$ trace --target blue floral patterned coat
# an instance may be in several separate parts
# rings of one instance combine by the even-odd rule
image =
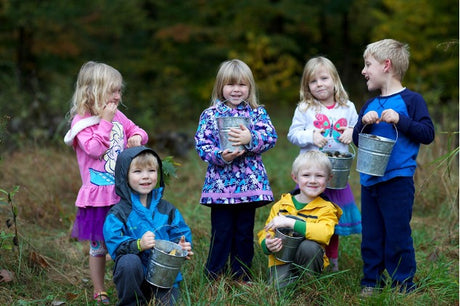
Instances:
[[[265,205],[273,201],[273,197],[266,170],[263,164],[261,154],[275,146],[277,135],[269,116],[264,107],[260,106],[255,109],[243,102],[233,109],[219,101],[216,105],[208,108],[201,114],[195,138],[196,149],[201,159],[208,163],[207,171],[200,201],[203,205],[226,204],[239,204],[251,202],[258,207]],[[229,163],[223,160],[221,154],[218,125],[216,117],[241,116],[250,118],[249,129],[252,135],[252,141],[246,146],[246,153]]]

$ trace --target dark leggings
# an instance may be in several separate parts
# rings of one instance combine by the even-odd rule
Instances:
[[[255,208],[250,204],[245,204],[238,207],[226,207],[226,205],[220,205],[224,207],[211,207],[211,242],[207,261],[205,271],[209,277],[214,278],[226,273],[228,259],[230,258],[230,271],[233,277],[238,279],[249,280],[251,263],[254,255],[254,231]]]

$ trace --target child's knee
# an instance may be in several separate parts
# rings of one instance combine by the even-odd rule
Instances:
[[[297,250],[295,260],[294,262],[299,265],[307,268],[315,272],[321,272],[323,265],[324,250],[321,245],[316,242],[309,240],[304,240],[299,246]]]
[[[123,255],[119,258],[117,260],[115,268],[116,273],[128,273],[134,275],[139,274],[143,272],[143,266],[139,256],[138,256],[134,254],[125,254],[127,255]]]

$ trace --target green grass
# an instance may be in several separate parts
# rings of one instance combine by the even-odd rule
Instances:
[[[284,293],[280,293],[266,283],[267,259],[257,245],[252,268],[254,279],[253,286],[242,287],[226,277],[211,283],[204,277],[203,270],[209,246],[210,234],[210,209],[199,204],[199,199],[206,166],[192,149],[186,158],[179,160],[178,178],[172,179],[166,190],[165,197],[178,207],[192,229],[194,242],[194,258],[183,265],[182,304],[187,305],[415,305],[458,305],[459,300],[458,267],[458,155],[450,164],[439,161],[433,164],[429,163],[453,150],[448,145],[448,135],[440,134],[431,146],[422,146],[416,178],[417,191],[412,224],[418,269],[415,279],[420,288],[414,293],[407,295],[396,294],[391,288],[384,288],[382,293],[363,301],[359,298],[362,263],[360,253],[360,235],[340,237],[340,270],[337,274],[326,271],[318,278],[305,277]],[[17,208],[19,245],[14,247],[11,242],[13,227],[6,227],[6,221],[11,218],[11,208],[2,201],[0,205],[0,267],[15,272],[15,281],[10,283],[0,283],[0,305],[49,305],[53,302],[64,302],[68,305],[92,305],[92,288],[88,268],[88,246],[70,238],[70,231],[75,213],[74,200],[80,184],[80,180],[74,154],[68,147],[42,148],[33,147],[18,152],[2,156],[0,167],[0,188],[10,192],[16,184],[21,187],[12,200]],[[293,188],[294,184],[289,175],[292,162],[299,150],[285,140],[291,115],[278,114],[273,120],[279,135],[279,140],[275,148],[263,155],[264,160],[276,198]],[[116,302],[116,292],[111,281],[113,262],[109,262],[106,271],[106,286],[112,300]],[[257,210],[255,232],[261,229],[270,209],[270,205]],[[350,180],[358,205],[360,199],[358,173],[352,169]]]

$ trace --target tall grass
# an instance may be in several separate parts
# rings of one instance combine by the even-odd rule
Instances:
[[[192,230],[195,256],[183,266],[182,305],[346,305],[350,304],[389,305],[458,305],[459,298],[458,271],[458,154],[448,161],[445,157],[459,145],[452,141],[453,135],[438,133],[435,143],[422,147],[418,160],[419,164],[415,180],[417,192],[412,224],[418,269],[415,280],[420,287],[415,293],[407,295],[397,294],[387,286],[380,294],[363,301],[359,298],[362,263],[360,253],[360,235],[340,237],[340,271],[336,273],[325,271],[320,277],[314,278],[306,276],[288,290],[279,292],[267,283],[267,259],[255,243],[256,252],[252,267],[254,281],[252,286],[243,286],[226,277],[211,283],[204,277],[203,270],[206,261],[210,237],[210,209],[199,204],[199,199],[206,166],[192,149],[186,158],[179,160],[178,178],[172,180],[166,188],[165,197],[179,208]],[[37,304],[44,305],[62,301],[69,305],[81,305],[92,304],[92,285],[89,279],[87,246],[71,239],[69,235],[75,213],[74,202],[80,183],[77,165],[73,151],[65,147],[43,148],[33,146],[20,152],[3,155],[0,164],[0,188],[10,190],[15,186],[21,186],[15,197],[18,213],[19,246],[12,249],[0,248],[0,267],[14,272],[16,276],[14,282],[0,284],[0,304],[23,305]],[[273,120],[279,135],[277,146],[263,155],[264,161],[276,199],[295,185],[289,175],[292,161],[299,151],[285,140],[290,118],[279,113]],[[11,217],[8,206],[0,203],[0,233],[11,233],[5,221]],[[261,229],[270,209],[269,205],[257,210],[255,232]],[[106,282],[111,299],[116,301],[116,292],[111,281],[113,262],[109,262],[106,272]],[[358,173],[352,169],[350,180],[358,205],[360,197]],[[166,156],[168,152],[161,152],[162,156]]]

